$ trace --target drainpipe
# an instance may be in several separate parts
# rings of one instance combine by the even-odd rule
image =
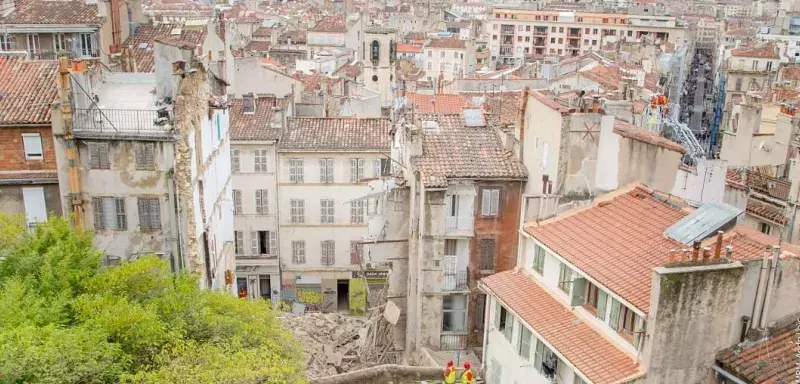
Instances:
[[[760,318],[760,327],[765,329],[769,317],[769,313],[770,301],[774,288],[777,271],[777,266],[781,249],[780,244],[773,247],[774,253],[770,264],[765,296],[763,305],[762,306],[762,312]]]
[[[771,250],[769,246],[768,246],[765,251],[759,272],[756,294],[754,300],[754,307],[751,318],[752,320],[750,329],[757,328],[760,323],[760,314],[761,316],[763,302],[761,298],[765,290],[766,280],[765,282],[767,276],[765,271],[768,270],[768,255]]]
[[[182,271],[185,265],[183,260],[180,246],[181,236],[180,223],[178,219],[178,205],[177,196],[175,192],[174,173],[174,168],[168,172],[167,178],[168,196],[170,228],[171,235],[170,244],[172,251],[172,256],[177,263],[174,272]]]
[[[82,193],[81,186],[81,170],[79,153],[76,140],[73,135],[73,130],[71,78],[70,63],[68,57],[61,57],[59,60],[59,80],[60,106],[64,128],[64,141],[66,145],[66,153],[68,161],[69,181],[69,190],[68,199],[72,214],[74,226],[79,231],[84,230],[84,214]],[[85,64],[81,62],[76,62],[73,67],[82,72],[85,68]]]

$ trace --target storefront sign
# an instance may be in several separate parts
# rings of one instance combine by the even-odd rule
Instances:
[[[367,270],[365,271],[353,271],[352,276],[355,279],[362,278],[362,276],[369,280],[375,279],[378,280],[384,280],[388,278],[389,271],[383,270]]]

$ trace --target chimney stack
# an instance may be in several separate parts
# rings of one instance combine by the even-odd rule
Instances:
[[[703,260],[706,261],[711,257],[711,248],[709,247],[704,247],[703,250]]]
[[[729,245],[729,246],[726,247],[726,256],[725,254],[726,259],[730,260],[732,256],[733,251],[733,247]]]
[[[714,259],[716,260],[720,258],[721,251],[723,238],[723,231],[718,231],[717,234],[715,248],[714,255]]]
[[[675,261],[675,252],[677,252],[673,249],[670,249],[668,252],[668,263],[674,263]]]
[[[698,261],[700,249],[701,247],[701,242],[697,240],[693,242],[692,252],[692,256],[691,261],[695,262]]]
[[[594,96],[593,98],[592,105],[592,112],[594,113],[598,113],[599,111],[599,105],[600,105],[598,96]]]

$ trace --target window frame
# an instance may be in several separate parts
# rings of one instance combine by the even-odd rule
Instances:
[[[320,168],[320,183],[329,184],[334,182],[334,158],[320,158],[318,161]]]
[[[232,194],[234,205],[234,215],[241,215],[244,213],[243,211],[242,190],[238,189],[234,189],[232,190]]]
[[[292,256],[292,264],[306,264],[306,247],[305,240],[294,240],[291,242]]]
[[[105,142],[89,142],[87,146],[89,154],[89,169],[106,170],[110,170],[109,143]]]
[[[268,196],[269,194],[267,189],[256,189],[254,194],[255,200],[256,214],[263,215],[269,215],[269,203]]]
[[[322,240],[320,243],[320,262],[322,266],[331,266],[335,265],[335,240]]]
[[[568,295],[570,294],[572,282],[574,271],[567,264],[562,262],[559,266],[559,271],[558,286],[559,290],[560,290]]]
[[[334,200],[332,199],[320,199],[320,224],[333,224],[335,221],[335,217]]]
[[[139,227],[141,231],[157,231],[162,229],[162,226],[160,200],[158,197],[137,197],[137,205],[139,216]]]
[[[21,135],[23,139],[23,149],[24,155],[26,160],[44,160],[44,149],[43,144],[42,137],[40,133],[22,133]],[[38,153],[34,152],[36,151],[29,151],[28,144],[28,140],[32,140],[34,139],[38,140]],[[32,150],[35,148],[30,148]]]
[[[123,231],[127,230],[127,216],[124,198],[105,196],[92,197],[92,201],[94,224],[94,228],[98,230],[108,230]],[[106,199],[113,199],[115,220],[116,224],[114,228],[107,228],[105,221],[106,210],[105,203]]]
[[[467,319],[467,314],[469,305],[469,301],[467,295],[445,295],[442,299],[442,319],[441,330],[444,334],[445,332],[454,333],[466,333],[468,328]],[[462,319],[463,329],[455,329],[455,327],[450,327],[453,329],[445,329],[445,314],[449,314],[452,316],[452,320],[455,320],[456,316],[460,317]],[[463,298],[463,308],[455,308],[456,298]],[[450,300],[452,308],[446,309],[445,306],[445,300]],[[456,323],[455,321],[451,321],[451,325]]]
[[[231,169],[232,173],[237,173],[241,172],[241,165],[240,150],[237,148],[232,148],[231,151]]]
[[[532,265],[532,269],[537,272],[541,275],[543,275],[544,271],[546,256],[547,252],[543,247],[538,244],[534,244],[534,259]]]
[[[262,148],[258,148],[253,150],[253,173],[268,173],[268,149]]]
[[[305,200],[301,199],[290,199],[290,219],[292,224],[305,224]]]
[[[486,217],[501,217],[501,211],[500,207],[501,201],[502,188],[496,187],[481,187],[481,216]],[[487,196],[488,192],[488,207],[486,204]]]
[[[365,214],[365,201],[363,200],[350,201],[350,224],[364,224],[365,220],[364,218]]]
[[[497,241],[495,237],[484,237],[479,239],[478,248],[478,267],[479,271],[493,271],[496,269],[495,267],[497,251]],[[488,244],[491,244],[491,254],[487,256],[485,252],[486,252]],[[487,264],[487,257],[489,258]]]
[[[155,143],[151,142],[136,142],[134,146],[135,169],[138,171],[156,171],[155,158]]]
[[[238,230],[234,230],[234,235],[235,255],[240,255],[240,256],[244,254],[244,231]]]
[[[291,158],[287,159],[289,167],[289,181],[292,183],[304,183],[304,159],[300,158]]]

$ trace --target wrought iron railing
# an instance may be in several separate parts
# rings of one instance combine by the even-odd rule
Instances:
[[[96,108],[86,109],[76,109],[73,110],[73,130],[78,131],[87,131],[96,133],[115,134],[142,134],[165,133],[172,130],[170,113],[166,110],[137,110],[115,109],[100,109]]]
[[[469,289],[468,280],[468,274],[465,270],[464,272],[449,273],[445,273],[442,284],[442,290],[446,292],[451,291],[465,291]]]

